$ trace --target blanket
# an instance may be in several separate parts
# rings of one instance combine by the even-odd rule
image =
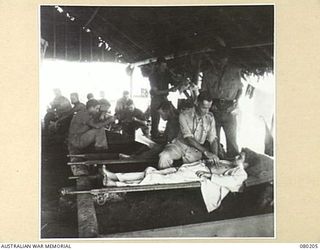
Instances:
[[[145,185],[166,184],[192,182],[201,182],[201,192],[208,212],[211,212],[219,207],[224,197],[230,192],[237,192],[247,178],[247,174],[244,169],[243,164],[239,164],[238,166],[227,170],[221,174],[212,174],[212,178],[208,179],[204,177],[199,178],[196,174],[197,171],[208,171],[208,169],[203,162],[190,163],[192,164],[183,164],[179,169],[171,168],[160,170],[158,170],[152,167],[148,167],[144,173],[117,173],[116,175],[119,180],[116,186]]]

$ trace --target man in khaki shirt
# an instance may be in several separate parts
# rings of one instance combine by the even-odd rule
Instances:
[[[208,93],[202,92],[198,97],[198,102],[195,108],[186,110],[179,115],[180,132],[177,138],[172,143],[167,145],[164,150],[160,153],[159,166],[160,169],[171,167],[174,160],[182,159],[184,163],[191,163],[200,160],[203,156],[216,162],[218,162],[217,152],[217,140],[214,116],[208,111],[211,108],[212,102]],[[208,141],[210,145],[210,150],[204,147],[205,141]]]
[[[83,153],[84,149],[92,144],[94,145],[96,150],[101,151],[105,151],[108,149],[108,145],[104,127],[108,125],[112,121],[111,119],[107,120],[100,121],[98,118],[100,117],[99,111],[100,107],[100,102],[94,99],[90,99],[86,105],[86,109],[78,112],[73,116],[70,126],[69,130],[68,145],[69,153],[74,154]]]
[[[220,132],[222,127],[226,135],[227,149],[227,156],[232,158],[239,154],[239,151],[237,143],[237,124],[236,109],[238,105],[238,101],[242,93],[243,85],[241,81],[241,71],[238,66],[230,62],[229,55],[225,52],[221,57],[219,65],[216,67],[213,66],[204,72],[201,90],[208,92],[213,101],[213,104],[211,110],[215,118],[217,135],[220,143]]]

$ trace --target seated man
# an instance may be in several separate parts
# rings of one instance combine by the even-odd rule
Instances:
[[[71,122],[69,130],[69,144],[68,146],[70,154],[75,154],[80,153],[87,147],[93,143],[97,151],[104,150],[108,149],[106,134],[104,128],[107,125],[112,121],[109,120],[99,121],[100,113],[99,114],[100,105],[98,101],[94,99],[87,101],[86,110],[82,110],[75,114]]]
[[[175,108],[170,101],[166,101],[162,103],[158,109],[160,116],[163,120],[167,121],[165,130],[162,137],[157,140],[157,144],[150,140],[151,144],[147,146],[151,149],[141,153],[140,151],[130,156],[122,157],[124,158],[147,159],[153,159],[157,157],[167,144],[172,142],[177,136],[179,132],[179,113]],[[121,156],[126,156],[123,154],[121,154]]]
[[[193,109],[183,111],[179,116],[180,132],[177,138],[172,143],[167,145],[160,155],[159,164],[160,169],[168,168],[172,166],[174,160],[182,159],[184,163],[191,163],[199,160],[203,157],[214,160],[217,163],[219,159],[217,156],[218,149],[217,144],[217,140],[214,117],[209,111],[212,104],[212,101],[206,92],[202,92],[198,97],[197,103]],[[202,145],[207,141],[210,143],[210,151]]]
[[[54,110],[49,106],[47,108],[47,112],[44,118],[44,132],[48,134],[50,134],[50,132],[54,132],[55,130],[55,123],[57,120],[57,116]]]
[[[175,108],[170,101],[166,101],[162,103],[158,109],[161,118],[165,121],[167,121],[165,130],[164,132],[162,142],[163,140],[163,144],[171,143],[177,136],[180,130],[179,123],[179,112]]]
[[[119,99],[117,101],[115,109],[115,113],[120,113],[126,108],[127,104],[128,101],[132,99],[129,98],[129,92],[127,91],[123,91],[123,96]]]
[[[108,113],[111,106],[110,102],[105,98],[105,94],[104,91],[100,91],[100,97],[101,99],[99,100],[100,106],[100,111],[104,113]]]
[[[68,130],[70,125],[71,120],[74,114],[82,110],[86,110],[86,106],[82,103],[80,102],[79,98],[78,93],[71,93],[70,96],[71,104],[73,105],[72,109],[67,112],[65,112],[63,116],[62,116],[56,121],[55,126],[56,129],[60,128],[61,129],[62,127],[62,130]]]
[[[61,90],[59,89],[53,89],[55,97],[54,99],[51,103],[51,107],[56,113],[58,118],[62,117],[72,109],[71,103],[70,102],[66,97],[62,96]]]
[[[70,94],[70,96],[71,104],[73,105],[72,112],[73,114],[78,112],[82,110],[85,110],[86,108],[85,104],[84,104],[80,102],[78,93],[74,93],[76,92]]]
[[[87,95],[87,99],[88,101],[94,99],[95,99],[93,94],[92,93],[88,93]]]
[[[147,123],[144,117],[144,115],[142,111],[136,108],[132,100],[129,100],[125,109],[121,112],[117,114],[118,117],[124,133],[130,138],[133,139],[135,138],[135,131],[140,128],[145,136],[149,137],[149,129],[147,125]]]

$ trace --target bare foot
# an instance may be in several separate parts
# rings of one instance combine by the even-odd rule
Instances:
[[[103,165],[102,168],[102,175],[108,177],[110,179],[115,180],[117,181],[118,179],[116,175],[117,174],[112,173],[112,172],[107,170],[105,165]]]

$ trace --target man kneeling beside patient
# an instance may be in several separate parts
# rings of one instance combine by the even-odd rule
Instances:
[[[217,157],[218,151],[218,143],[215,122],[213,115],[209,111],[212,104],[212,100],[207,92],[203,92],[198,96],[197,103],[194,108],[185,110],[180,113],[179,117],[180,131],[177,138],[171,143],[166,146],[159,156],[159,168],[162,169],[168,168],[172,166],[174,160],[182,159],[183,163],[191,163],[199,160],[203,158],[210,159],[217,163],[220,159]],[[209,144],[209,150],[203,145],[207,141]]]

